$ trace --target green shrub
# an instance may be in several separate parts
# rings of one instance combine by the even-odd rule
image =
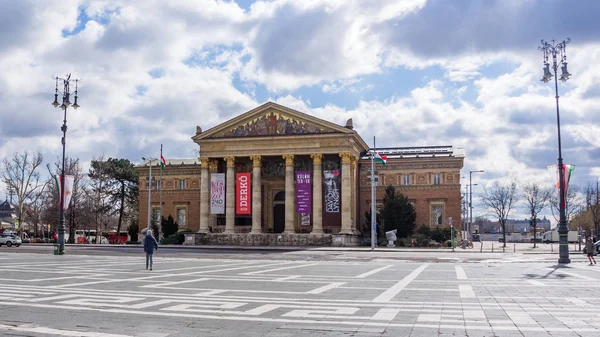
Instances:
[[[431,238],[432,234],[432,231],[430,227],[424,224],[420,226],[416,231],[417,234],[421,234],[429,238]]]
[[[397,241],[397,245],[403,247],[411,247],[411,239],[409,238],[402,238]]]
[[[430,241],[429,239],[425,239],[421,241],[421,247],[429,247]]]
[[[185,237],[184,234],[187,233],[191,233],[192,231],[188,229],[184,229],[184,230],[178,232],[170,235],[168,237],[164,237],[161,241],[161,244],[174,244],[181,245],[185,241]]]

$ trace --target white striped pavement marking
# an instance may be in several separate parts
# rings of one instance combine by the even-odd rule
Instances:
[[[455,266],[456,276],[457,274],[457,279],[462,280],[466,280],[467,278],[467,277],[463,268],[459,266]]]
[[[274,271],[284,270],[298,268],[307,267],[317,265],[320,263],[312,263],[310,264],[304,264],[292,266],[276,268],[272,269],[262,270],[252,272],[242,273],[239,275],[251,275],[263,273],[266,273]]]
[[[101,332],[78,331],[70,330],[66,330],[30,325],[18,325],[14,326],[10,325],[0,324],[0,330],[19,332],[36,333],[41,334],[45,334],[57,336],[70,336],[93,337],[134,337],[130,335],[117,334],[113,334]]]
[[[403,279],[394,285],[372,300],[372,302],[388,302],[405,288],[409,284],[422,272],[429,266],[429,263],[420,266],[415,270],[408,275]]]
[[[329,284],[306,292],[308,294],[320,294],[324,292],[341,286],[347,283],[345,282],[334,282]]]
[[[357,276],[354,277],[356,278],[365,278],[379,272],[387,269],[393,266],[394,265],[386,265],[386,266],[372,270],[368,272],[366,272]]]

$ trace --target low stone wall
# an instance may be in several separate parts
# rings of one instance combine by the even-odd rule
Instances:
[[[267,233],[257,234],[251,234],[237,233],[233,234],[217,233],[186,233],[185,238],[184,245],[212,245],[235,246],[358,246],[361,238],[357,235],[329,234],[271,234]]]

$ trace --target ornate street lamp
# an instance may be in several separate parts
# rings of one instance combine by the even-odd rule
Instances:
[[[472,189],[473,185],[478,185],[476,184],[472,184],[472,173],[481,173],[485,171],[481,170],[477,170],[475,171],[469,171],[469,209],[470,213],[469,218],[469,223],[467,227],[467,240],[463,241],[463,248],[466,248],[466,241],[471,239],[471,234],[472,220],[473,222],[472,216],[472,212],[473,208],[472,203]]]
[[[560,119],[559,108],[559,100],[557,78],[558,67],[561,66],[561,73],[560,80],[564,82],[571,76],[567,69],[566,45],[571,42],[569,38],[558,43],[554,39],[550,43],[541,39],[541,44],[538,48],[543,54],[544,74],[541,80],[545,83],[549,82],[553,76],[550,70],[550,65],[554,71],[555,91],[557,122],[558,138],[558,151],[559,197],[559,221],[558,225],[559,241],[559,264],[567,264],[571,262],[569,257],[568,244],[568,230],[566,218],[566,198],[565,191],[566,191],[562,153],[561,144]],[[550,55],[552,58],[552,64],[548,63]]]
[[[142,160],[149,166],[148,185],[148,208],[147,225],[147,229],[146,234],[151,228],[151,212],[152,210],[151,205],[151,201],[152,179],[152,163],[159,160],[157,158],[149,157],[150,158],[144,157],[142,157]],[[160,222],[160,217],[159,220]]]
[[[65,232],[64,221],[64,209],[65,171],[65,156],[67,121],[67,109],[70,105],[75,109],[79,108],[78,101],[78,79],[71,80],[71,74],[69,74],[64,78],[56,77],[55,98],[52,104],[55,108],[60,107],[64,112],[63,124],[60,130],[64,133],[61,141],[62,145],[62,162],[60,182],[61,187],[60,190],[59,215],[58,237],[59,255],[63,255],[65,242],[64,237]],[[74,81],[75,82],[74,103],[70,103],[70,83]],[[58,102],[59,94],[62,96],[62,104]],[[59,90],[59,80],[63,89],[61,93]]]

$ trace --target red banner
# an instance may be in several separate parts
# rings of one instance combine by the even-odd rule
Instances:
[[[251,184],[250,173],[236,173],[236,214],[251,214]]]

